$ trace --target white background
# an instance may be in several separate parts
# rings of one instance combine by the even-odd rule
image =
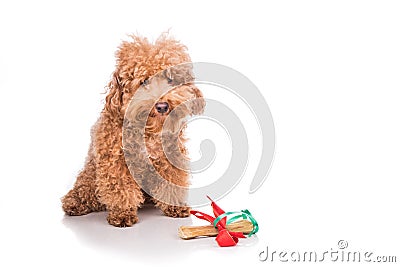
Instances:
[[[258,260],[258,254],[269,245],[270,250],[311,251],[335,250],[340,239],[348,241],[350,251],[372,251],[377,255],[397,255],[400,219],[398,211],[400,167],[400,92],[400,4],[396,1],[263,1],[256,2],[214,1],[108,1],[9,1],[0,3],[0,105],[1,133],[0,238],[2,246],[0,260],[1,266],[77,266],[90,264],[94,266],[133,266],[137,263],[189,266],[203,261],[230,264],[268,265]],[[167,29],[177,38],[187,45],[193,61],[215,62],[236,69],[252,80],[262,92],[272,112],[276,126],[277,146],[274,163],[268,179],[255,194],[249,195],[247,191],[256,168],[258,151],[251,145],[253,153],[248,171],[239,186],[218,203],[227,210],[249,209],[259,221],[260,231],[256,238],[240,241],[239,246],[231,248],[219,248],[212,238],[188,241],[179,240],[175,233],[179,225],[197,223],[198,219],[172,219],[161,216],[155,209],[147,208],[139,212],[141,222],[130,229],[118,229],[107,225],[104,213],[72,218],[64,217],[59,200],[70,188],[83,163],[90,138],[89,131],[101,110],[104,88],[114,68],[114,51],[128,33],[138,33],[153,39]],[[252,122],[248,122],[249,136],[257,137]],[[246,114],[246,110],[238,108],[238,114]]]

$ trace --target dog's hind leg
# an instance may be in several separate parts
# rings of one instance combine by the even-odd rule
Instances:
[[[83,170],[79,174],[72,190],[69,191],[62,199],[62,207],[66,214],[69,215],[74,216],[87,214],[94,211],[100,211],[105,210],[105,205],[101,204],[98,200],[95,190],[95,185],[96,169],[92,152],[92,146],[89,150],[89,155]]]

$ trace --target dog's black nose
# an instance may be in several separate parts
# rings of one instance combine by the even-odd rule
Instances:
[[[157,112],[162,114],[168,111],[169,106],[167,102],[159,102],[157,103],[156,103],[155,107],[157,111]]]

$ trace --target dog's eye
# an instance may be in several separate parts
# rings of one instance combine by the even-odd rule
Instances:
[[[169,77],[167,77],[167,81],[170,85],[171,84],[173,80]]]
[[[143,80],[140,84],[140,85],[144,85],[144,86],[148,85],[149,82],[148,79]]]

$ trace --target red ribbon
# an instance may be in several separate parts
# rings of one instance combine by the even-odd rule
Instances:
[[[232,232],[227,230],[226,227],[226,217],[220,220],[217,224],[218,234],[216,238],[216,240],[219,246],[224,247],[234,246],[239,242],[238,238],[245,238],[244,234],[241,232]],[[215,217],[212,216],[199,211],[191,210],[190,213],[200,219],[206,220],[212,224],[213,224],[216,217],[220,216],[220,215],[225,213],[225,211],[218,206],[208,195],[207,197],[211,202],[211,207],[213,208],[213,212]]]

